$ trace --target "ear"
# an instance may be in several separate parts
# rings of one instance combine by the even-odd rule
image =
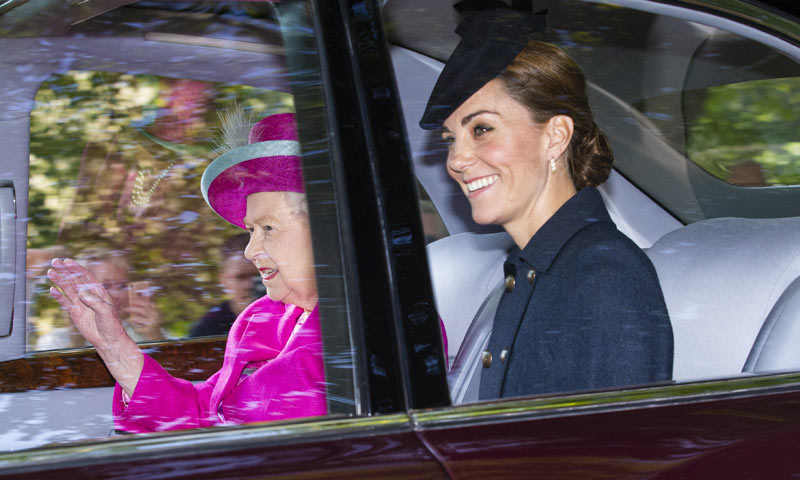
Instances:
[[[556,115],[548,120],[546,129],[549,138],[548,149],[548,158],[554,158],[558,159],[567,149],[570,143],[573,134],[574,126],[573,119],[566,115]]]

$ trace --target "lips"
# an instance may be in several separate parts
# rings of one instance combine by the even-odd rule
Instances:
[[[261,274],[263,280],[270,280],[274,278],[278,273],[278,269],[268,268],[259,268],[259,270]]]
[[[466,186],[469,193],[472,193],[477,191],[488,187],[495,183],[499,179],[499,175],[490,175],[488,176],[482,177],[472,180],[468,182],[465,181]]]

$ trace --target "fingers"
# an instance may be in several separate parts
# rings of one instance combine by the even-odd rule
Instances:
[[[52,297],[64,308],[68,310],[74,303],[56,287],[50,287],[49,291]]]
[[[93,274],[72,259],[68,259],[54,258],[51,263],[52,268],[48,272],[48,277],[53,281],[63,294],[69,298],[73,303],[79,301],[80,297],[80,291],[85,288],[89,287],[93,288],[93,293],[107,303],[113,303],[110,295],[99,283]]]
[[[110,295],[105,288],[103,288],[93,273],[79,264],[73,259],[67,258],[62,261],[65,268],[71,275],[74,282],[83,287],[92,287],[92,292],[105,301],[109,303],[113,303]]]
[[[53,261],[53,267],[47,271],[48,278],[55,284],[55,288],[51,288],[51,294],[63,307],[65,301],[72,303],[79,301],[77,294],[77,291],[72,281],[69,280],[63,273],[63,269],[58,268]]]
[[[78,291],[80,301],[98,314],[107,317],[115,317],[113,304],[111,301],[110,296],[107,301],[103,296],[109,297],[105,289],[95,284],[96,285],[85,285],[80,287]]]

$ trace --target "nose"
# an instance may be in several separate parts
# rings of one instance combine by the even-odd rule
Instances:
[[[454,141],[451,145],[448,152],[447,163],[447,167],[451,174],[459,174],[463,172],[475,161],[470,148],[462,142]]]
[[[260,239],[260,232],[257,227],[252,233],[246,247],[244,251],[244,255],[247,260],[252,262],[257,255],[264,252],[263,243]]]

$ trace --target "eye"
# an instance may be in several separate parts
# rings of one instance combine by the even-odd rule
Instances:
[[[252,236],[254,232],[254,228],[250,227],[247,227],[246,230],[250,235],[251,236]]]
[[[266,225],[262,226],[262,230],[263,229],[265,233],[268,233],[272,231],[273,229],[273,227],[269,225]]]
[[[473,134],[475,137],[479,137],[493,130],[491,127],[481,124],[479,124],[473,127]]]

